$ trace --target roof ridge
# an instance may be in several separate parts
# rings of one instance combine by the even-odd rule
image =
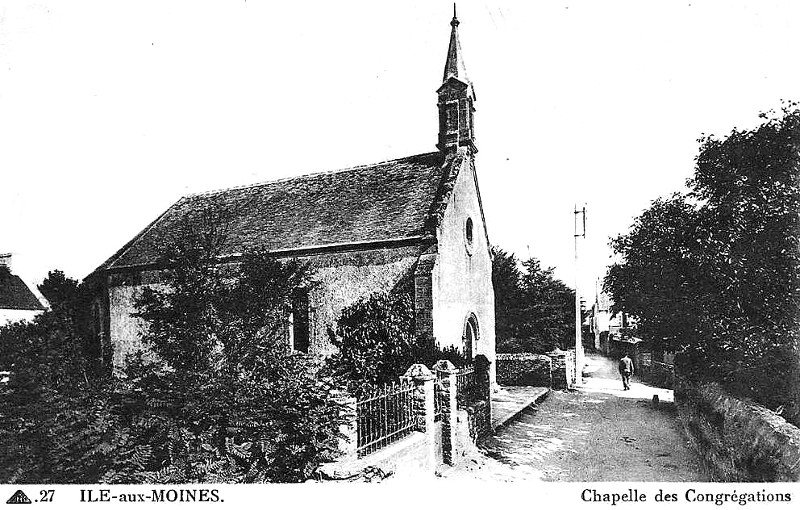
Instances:
[[[398,158],[372,163],[363,164],[339,169],[311,172],[299,175],[254,183],[223,188],[188,194],[180,198],[185,199],[203,196],[208,196],[225,192],[237,190],[242,190],[250,188],[255,188],[266,185],[296,180],[321,175],[332,175],[391,163],[439,154],[441,151],[435,151]]]

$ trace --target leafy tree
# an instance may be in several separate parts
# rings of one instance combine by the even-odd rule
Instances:
[[[0,368],[10,371],[7,383],[0,385],[0,456],[4,460],[0,465],[0,480],[7,482],[47,483],[66,483],[77,480],[91,472],[87,462],[80,461],[88,452],[93,429],[89,425],[95,415],[90,411],[101,409],[105,401],[105,385],[91,378],[84,350],[84,340],[73,315],[76,309],[77,287],[75,280],[64,278],[61,272],[52,272],[49,281],[65,283],[64,288],[69,291],[59,295],[51,293],[53,308],[41,314],[32,322],[11,324],[0,328]],[[84,450],[72,448],[79,443]]]
[[[468,362],[457,348],[439,348],[432,337],[418,338],[415,333],[414,305],[408,282],[401,282],[392,292],[380,292],[359,301],[343,310],[335,332],[329,332],[332,343],[339,351],[327,360],[328,370],[338,374],[348,383],[348,389],[356,395],[377,385],[397,382],[399,376],[403,375],[412,364],[419,363],[431,366],[440,359],[447,359],[459,367]]]
[[[698,216],[693,206],[687,202],[686,197],[677,194],[668,198],[655,200],[649,209],[636,219],[629,233],[618,237],[612,241],[612,247],[618,253],[624,254],[625,262],[611,267],[605,280],[606,289],[613,299],[612,311],[616,313],[624,311],[635,314],[638,321],[637,334],[646,336],[664,351],[675,351],[691,339],[698,340],[702,326],[699,321],[698,306],[704,306],[706,301],[699,297],[716,295],[714,283],[708,279],[706,274],[699,273],[693,252],[686,247],[697,241]]]
[[[145,289],[139,301],[139,316],[148,323],[143,339],[159,360],[151,362],[143,352],[130,363],[127,371],[131,394],[138,395],[137,404],[142,410],[139,426],[146,432],[136,446],[146,453],[143,471],[119,473],[113,481],[162,480],[189,482],[218,481],[300,481],[308,478],[318,463],[332,457],[336,451],[340,409],[329,396],[337,381],[318,376],[319,363],[309,356],[289,352],[285,330],[292,293],[309,284],[306,268],[296,262],[283,263],[258,250],[244,255],[238,264],[216,264],[219,243],[208,244],[208,239],[196,238],[169,251],[168,287]]]
[[[495,332],[498,340],[505,340],[520,337],[520,328],[523,322],[521,317],[522,303],[522,291],[520,285],[521,276],[520,264],[515,255],[507,252],[498,247],[492,247],[492,280],[495,297]]]
[[[533,257],[521,263],[515,256],[495,247],[493,251],[493,261],[492,272],[495,297],[497,348],[498,352],[546,352],[556,347],[565,348],[574,334],[574,291],[553,276],[554,268],[542,268],[539,260]]]
[[[74,313],[74,308],[78,305],[79,299],[79,283],[77,280],[67,277],[62,270],[52,270],[38,287],[39,290],[48,301],[53,309],[64,309],[70,313]]]
[[[798,153],[800,142],[800,113],[794,104],[788,104],[780,114],[763,114],[764,123],[752,130],[734,130],[722,140],[711,136],[701,138],[694,177],[688,181],[691,193],[658,200],[636,220],[631,231],[611,242],[623,261],[611,268],[604,283],[618,307],[638,316],[640,334],[670,350],[680,351],[682,367],[691,378],[717,380],[736,393],[754,398],[770,407],[782,410],[789,420],[800,421],[798,343],[800,332],[800,253],[798,242],[800,227],[800,175]]]
[[[553,276],[554,267],[543,269],[539,261],[533,257],[523,262],[524,271],[521,281],[523,293],[525,325],[523,332],[526,336],[544,346],[565,348],[575,334],[574,323],[575,319],[574,310],[575,294],[573,290]]]
[[[0,384],[0,480],[8,482],[44,483],[158,483],[300,481],[307,479],[317,465],[335,454],[342,409],[328,395],[339,382],[320,375],[319,363],[309,356],[288,352],[283,328],[290,294],[308,281],[305,267],[295,262],[280,262],[261,252],[247,252],[237,264],[218,264],[223,229],[209,228],[197,235],[188,231],[168,252],[162,285],[144,291],[140,299],[140,316],[149,325],[144,339],[150,350],[130,356],[123,379],[98,380],[88,377],[80,332],[67,310],[77,309],[66,298],[32,323],[0,328],[0,356],[12,369],[8,384]],[[52,273],[45,288],[68,290],[74,287],[68,279]]]

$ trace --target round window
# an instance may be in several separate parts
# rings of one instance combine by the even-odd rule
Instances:
[[[473,222],[471,218],[467,218],[465,228],[465,233],[466,247],[469,254],[473,253],[472,252],[474,236],[474,232]]]

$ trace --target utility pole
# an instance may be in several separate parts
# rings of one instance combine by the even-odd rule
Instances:
[[[585,238],[586,232],[586,205],[579,211],[576,204],[574,208],[574,244],[575,266],[575,355],[576,385],[582,381],[582,372],[584,361],[584,356],[581,335],[582,320],[581,320],[580,297],[578,287],[579,280],[578,247],[578,241],[579,237]],[[580,232],[578,218],[579,213],[581,215]]]

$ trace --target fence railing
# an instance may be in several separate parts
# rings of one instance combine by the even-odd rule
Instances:
[[[378,388],[359,399],[356,403],[357,429],[357,452],[359,457],[367,455],[407,436],[417,427],[414,411],[413,397],[414,385],[410,383],[400,383]]]
[[[466,407],[480,399],[480,390],[474,366],[469,366],[461,369],[456,372],[456,395],[458,406],[461,408]]]

